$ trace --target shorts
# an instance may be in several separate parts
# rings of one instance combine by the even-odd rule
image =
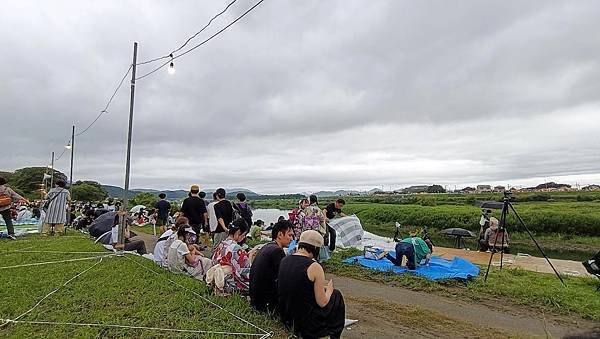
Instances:
[[[156,226],[166,226],[168,224],[166,219],[158,218],[156,220]]]

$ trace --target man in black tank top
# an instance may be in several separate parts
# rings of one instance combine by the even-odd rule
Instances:
[[[308,230],[301,234],[298,246],[298,251],[293,255],[286,257],[281,261],[278,278],[279,310],[282,320],[288,329],[291,329],[302,338],[317,338],[329,336],[333,338],[341,337],[345,321],[345,305],[342,295],[339,290],[334,289],[332,280],[326,283],[323,268],[313,259],[317,257],[320,249],[324,244],[323,237],[316,231]]]

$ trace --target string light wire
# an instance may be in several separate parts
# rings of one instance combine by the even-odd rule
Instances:
[[[187,50],[178,55],[171,57],[169,56],[170,59],[156,68],[149,72],[141,76],[136,78],[136,81],[144,78],[151,75],[159,70],[165,66],[170,64],[173,60],[177,59],[189,53],[205,44],[223,32],[234,24],[240,20],[249,13],[255,8],[265,0],[261,0],[254,5],[233,21],[203,41]]]
[[[190,41],[196,37],[201,33],[217,18],[226,12],[237,0],[233,0],[220,12],[210,19],[208,23],[197,32],[189,38],[179,47],[171,52],[167,55],[153,59],[137,63],[136,66],[143,65],[151,63],[168,58],[172,58],[172,55],[177,52],[184,48]]]

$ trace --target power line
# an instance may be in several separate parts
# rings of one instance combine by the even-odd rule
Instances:
[[[218,17],[226,12],[237,0],[234,0],[228,4],[223,10],[210,19],[208,23],[201,29],[185,41],[185,43],[176,49],[171,52],[167,55],[153,59],[137,63],[136,66],[148,64],[157,61],[169,58],[172,58],[172,55],[177,52],[184,48],[189,42],[201,33]]]
[[[173,57],[169,56],[171,59],[161,65],[153,70],[141,76],[136,78],[136,81],[144,78],[156,72],[174,60],[183,56],[187,54],[208,42],[234,24],[245,16],[265,0],[261,0],[258,2],[245,12],[233,21],[211,36],[200,43],[178,55]]]
[[[108,112],[108,109],[114,98],[124,82],[126,78],[130,72],[133,66],[131,64],[121,79],[118,85],[111,96],[103,110],[101,110],[97,117],[93,120],[91,124],[89,125],[83,130],[75,135],[76,137],[81,135],[87,132],[103,114]]]

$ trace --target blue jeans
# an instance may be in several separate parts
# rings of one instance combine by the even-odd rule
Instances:
[[[407,265],[408,269],[413,270],[416,268],[415,263],[415,254],[413,245],[409,243],[398,242],[395,248],[396,254],[396,258],[395,258],[388,254],[386,257],[393,263],[397,266],[401,266],[403,256],[407,256]]]

